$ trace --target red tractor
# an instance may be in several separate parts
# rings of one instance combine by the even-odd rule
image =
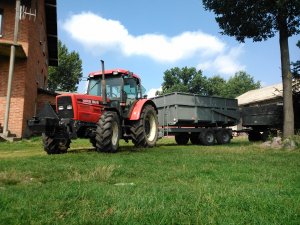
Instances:
[[[30,130],[42,132],[43,143],[45,151],[49,154],[53,154],[66,153],[68,148],[70,147],[71,139],[80,138],[88,138],[97,151],[113,153],[117,151],[119,146],[119,140],[123,139],[126,141],[131,140],[136,147],[151,147],[155,145],[158,137],[158,127],[157,110],[153,101],[143,97],[143,89],[140,78],[135,74],[123,69],[104,70],[104,63],[102,60],[102,72],[90,73],[87,94],[63,94],[56,97],[56,108],[54,111],[49,104],[35,117],[27,122]]]

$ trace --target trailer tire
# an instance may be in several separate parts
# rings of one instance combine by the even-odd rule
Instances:
[[[189,139],[189,134],[187,133],[180,133],[175,135],[175,140],[178,145],[186,145],[188,143]]]
[[[153,106],[151,105],[146,105],[142,110],[139,120],[135,121],[132,122],[131,133],[132,137],[132,141],[136,147],[152,147],[156,144],[158,136],[158,121],[156,112]]]
[[[193,145],[199,145],[200,143],[200,136],[199,138],[200,134],[201,133],[192,133],[190,136],[190,140]]]
[[[261,135],[261,140],[264,142],[269,140],[267,139],[271,139],[269,138],[273,135],[272,134],[270,130],[265,130]]]
[[[260,141],[262,140],[262,136],[259,131],[253,130],[251,131],[249,131],[248,136],[248,140],[251,142],[255,142]]]
[[[119,145],[120,135],[121,137],[120,121],[118,116],[116,112],[107,111],[102,114],[97,124],[95,140],[96,144],[96,150],[102,152],[113,153],[117,152]]]
[[[226,144],[230,143],[231,139],[231,135],[228,130],[224,129],[220,130],[216,133],[216,139],[217,143],[221,145],[222,144]]]
[[[201,144],[208,146],[213,145],[214,145],[215,141],[215,135],[213,131],[214,130],[208,130],[210,129],[206,130],[200,133],[200,140]]]
[[[44,149],[47,153],[48,154],[62,154],[67,153],[67,151],[70,146],[71,140],[67,138],[65,139],[58,139],[54,137],[47,136],[47,135],[43,133],[42,136],[42,140],[44,148]]]

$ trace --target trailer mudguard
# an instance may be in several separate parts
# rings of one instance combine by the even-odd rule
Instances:
[[[153,101],[148,99],[141,99],[137,101],[133,107],[131,111],[129,116],[129,120],[139,120],[140,118],[141,113],[144,106],[147,105],[152,105],[157,113],[157,108]]]

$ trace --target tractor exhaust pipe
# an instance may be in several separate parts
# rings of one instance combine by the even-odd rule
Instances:
[[[106,84],[105,75],[104,62],[105,61],[101,60],[102,70],[102,77],[101,86],[102,94],[103,104],[106,105],[107,103],[107,99]]]

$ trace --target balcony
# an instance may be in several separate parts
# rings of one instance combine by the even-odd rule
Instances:
[[[5,56],[10,57],[11,47],[11,46],[13,43],[14,42],[0,40],[0,56]],[[22,44],[17,44],[16,47],[16,58],[27,58],[27,56],[25,52],[24,48]]]

